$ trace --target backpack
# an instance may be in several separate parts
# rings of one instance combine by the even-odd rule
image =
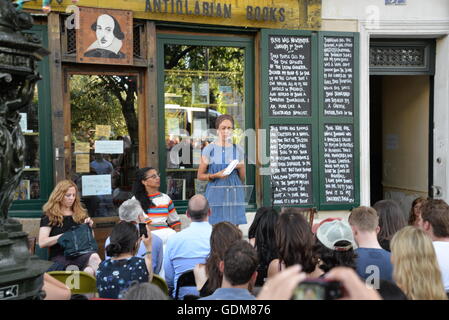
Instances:
[[[97,251],[98,247],[92,233],[92,230],[88,224],[82,224],[78,226],[73,226],[70,230],[66,231],[57,241],[60,246],[64,249],[64,256],[68,258],[74,258],[84,254]]]

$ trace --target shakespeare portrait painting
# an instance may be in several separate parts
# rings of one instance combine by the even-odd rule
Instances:
[[[77,61],[87,63],[117,64],[121,64],[125,65],[132,64],[133,51],[132,12],[128,11],[90,8],[80,7],[80,30],[77,30]]]

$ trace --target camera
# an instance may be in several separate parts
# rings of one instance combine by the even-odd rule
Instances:
[[[143,235],[146,237],[144,238],[148,238],[148,235],[146,227],[146,223],[139,223],[139,236],[141,237]]]
[[[343,296],[340,282],[336,281],[330,281],[323,279],[310,279],[300,283],[294,292],[293,297],[294,300],[332,300],[340,298]]]

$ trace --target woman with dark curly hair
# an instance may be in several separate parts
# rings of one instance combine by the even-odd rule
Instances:
[[[136,173],[136,178],[133,185],[133,192],[134,196],[140,203],[147,217],[146,223],[149,224],[151,230],[155,231],[155,234],[161,238],[165,244],[169,236],[175,233],[173,231],[180,231],[181,223],[175,208],[173,202],[169,196],[159,191],[160,183],[160,176],[156,169],[149,167],[138,169]]]
[[[279,217],[279,213],[272,207],[262,207],[257,210],[254,220],[249,229],[248,234],[249,241],[258,252],[259,264],[257,271],[258,273],[255,285],[258,286],[263,286],[264,283],[267,276],[268,268],[270,262],[278,257],[278,251],[275,240],[275,227]]]
[[[278,220],[275,230],[276,243],[280,257],[271,261],[268,270],[268,278],[270,278],[287,267],[299,264],[302,266],[302,270],[310,277],[316,278],[324,273],[318,266],[318,259],[313,251],[314,241],[314,237],[310,227],[306,220],[296,208],[289,208],[282,211]]]
[[[214,225],[212,231],[210,241],[210,247],[211,249],[205,265],[201,264],[196,266],[194,271],[197,275],[203,273],[207,279],[200,291],[200,296],[203,297],[213,294],[216,289],[221,287],[223,278],[223,274],[219,271],[219,265],[220,261],[223,261],[226,250],[236,241],[242,239],[242,231],[230,222],[221,222]]]

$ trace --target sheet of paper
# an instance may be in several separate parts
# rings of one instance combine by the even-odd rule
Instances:
[[[109,195],[112,193],[111,182],[111,175],[86,175],[82,177],[82,196],[105,195]]]
[[[102,137],[109,139],[111,132],[111,126],[109,125],[96,125],[96,130],[95,137],[98,139]]]
[[[124,147],[123,140],[99,140],[95,141],[95,153],[110,154],[123,154],[124,150]]]
[[[90,158],[89,154],[76,154],[76,172],[79,173],[83,173],[90,172],[90,167],[89,162]]]
[[[227,175],[231,174],[231,173],[235,168],[238,164],[240,162],[236,159],[234,160],[232,160],[230,164],[227,167],[223,173],[223,175]]]
[[[90,146],[88,142],[77,142],[79,143],[75,143],[75,153],[89,153],[90,151]]]
[[[22,132],[28,132],[27,125],[27,113],[20,113],[21,118],[19,124],[21,128]]]

